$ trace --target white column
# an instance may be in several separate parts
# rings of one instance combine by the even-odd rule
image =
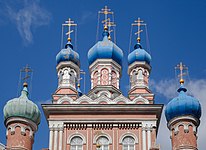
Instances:
[[[146,150],[146,134],[145,127],[143,127],[142,130],[142,140],[143,146],[143,150]]]
[[[58,131],[59,130],[55,129],[54,134],[54,150],[57,150],[58,140],[57,142],[58,138]]]
[[[62,150],[62,146],[63,142],[62,144],[63,134],[63,129],[64,128],[60,129],[59,134],[59,150]]]
[[[50,129],[50,133],[49,144],[49,150],[53,150],[53,146],[52,148],[53,142],[53,131],[54,130]]]
[[[147,131],[147,136],[148,146],[148,150],[150,149],[151,145],[151,129],[149,127]]]

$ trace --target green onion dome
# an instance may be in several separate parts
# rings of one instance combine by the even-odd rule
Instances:
[[[28,99],[28,94],[27,84],[24,84],[24,87],[21,93],[20,97],[9,100],[4,107],[4,117],[5,121],[10,118],[13,117],[20,117],[28,119],[32,121],[38,125],[40,122],[40,117],[41,115],[37,105],[32,102],[32,101]]]

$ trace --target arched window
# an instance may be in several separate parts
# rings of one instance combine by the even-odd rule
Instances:
[[[77,136],[73,137],[71,140],[71,142],[70,145],[71,143],[70,150],[83,150],[83,139],[81,137]]]
[[[95,150],[109,150],[109,141],[107,137],[103,136],[102,136],[98,138],[96,144],[97,149]]]
[[[143,75],[143,71],[141,69],[139,70],[138,71],[137,79],[142,80],[143,80],[144,76]]]
[[[130,136],[126,136],[123,140],[122,142],[123,146],[123,150],[135,150],[135,139],[134,138]]]

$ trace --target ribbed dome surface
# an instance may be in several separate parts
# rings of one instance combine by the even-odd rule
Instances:
[[[118,46],[108,39],[108,35],[109,35],[108,31],[104,31],[103,34],[103,40],[96,43],[88,52],[88,57],[89,65],[91,65],[95,60],[100,59],[111,59],[118,63],[120,65],[122,65],[123,56],[123,52]]]
[[[4,107],[4,119],[6,120],[11,117],[20,117],[25,118],[31,120],[37,124],[41,123],[40,122],[40,118],[41,116],[40,111],[37,106],[37,105],[32,102],[32,101],[28,99],[28,92],[26,87],[25,86],[21,93],[21,95],[20,97],[9,100],[7,103]]]
[[[186,92],[187,90],[182,86],[178,89],[179,94],[178,97],[177,97],[173,99],[168,103],[166,108],[165,111],[165,115],[168,122],[172,119],[176,117],[187,115],[190,115],[198,119],[200,119],[201,115],[201,106],[198,100],[193,97],[186,95],[185,91]]]

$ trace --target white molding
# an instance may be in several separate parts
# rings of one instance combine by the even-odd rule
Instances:
[[[21,135],[25,136],[26,134],[26,129],[30,130],[29,131],[29,137],[32,138],[33,138],[33,136],[34,132],[30,126],[26,125],[21,125],[17,123],[13,125],[11,125],[7,127],[6,136],[8,136],[8,132],[10,128],[11,132],[10,130],[11,135],[15,134],[15,129],[18,127],[20,127],[21,131]]]
[[[36,123],[35,123],[31,120],[21,117],[11,117],[7,119],[5,123],[6,127],[7,126],[12,123],[22,122],[22,123],[27,125],[31,127],[31,128],[34,132],[35,133],[37,131],[38,127]]]
[[[143,102],[145,104],[149,104],[149,100],[148,100],[140,95],[137,97],[136,97],[132,100],[134,104],[135,102],[135,104],[139,102]]]
[[[108,97],[106,98],[111,98],[111,96],[112,96],[110,92],[106,90],[105,90],[98,92],[97,96],[99,97],[104,96]],[[106,95],[101,95],[102,93],[106,93]]]
[[[194,116],[189,115],[185,115],[185,116],[176,117],[169,121],[167,125],[169,129],[176,123],[182,121],[190,121],[194,123],[194,125],[196,125],[198,127],[200,123],[200,121],[196,118],[192,117]]]
[[[58,121],[60,120],[56,121],[52,120],[53,121],[49,120],[48,122],[49,126],[50,131],[51,130],[55,130],[53,131],[58,130],[63,130],[64,125],[64,121]]]
[[[74,101],[72,98],[66,95],[57,100],[57,104],[63,104],[61,103],[66,102],[73,103]]]
[[[190,122],[186,123],[182,122],[180,122],[174,125],[173,126],[170,130],[172,130],[170,131],[174,130],[174,134],[177,135],[179,132],[179,126],[183,125],[182,126],[184,127],[184,131],[185,133],[189,133],[189,126],[192,126],[193,128],[193,133],[196,134],[197,132],[197,128],[194,124]]]
[[[150,120],[151,121],[142,121],[142,127],[146,129],[146,130],[150,130],[151,128],[156,127],[156,122],[158,121],[154,121]]]
[[[118,68],[121,72],[121,66],[113,60],[111,59],[97,59],[89,66],[89,70],[92,71],[92,68],[96,68],[96,66],[101,65],[109,65],[107,64],[111,65],[112,63],[113,67]]]
[[[83,95],[74,101],[73,102],[80,104],[83,102],[92,103],[93,101],[91,98],[86,95]]]
[[[56,69],[57,71],[65,67],[70,67],[74,69],[78,75],[80,74],[80,70],[79,66],[78,66],[74,63],[70,61],[63,61],[65,62],[60,62],[56,67]]]
[[[151,66],[147,63],[145,62],[147,61],[136,61],[134,62],[128,66],[128,73],[129,75],[132,69],[133,71],[133,68],[136,68],[141,66],[146,69],[150,72],[151,70]]]
[[[129,132],[122,134],[119,139],[119,143],[122,144],[123,140],[125,137],[129,137],[129,136],[133,138],[134,138],[135,142],[135,144],[138,144],[138,140],[137,136],[133,133],[132,132]]]
[[[84,135],[81,133],[77,131],[77,132],[74,133],[70,135],[67,139],[67,144],[70,144],[72,139],[75,137],[79,137],[82,138],[83,142],[83,144],[86,144],[86,140],[87,141]]]
[[[109,144],[112,144],[112,139],[110,135],[102,131],[101,132],[101,133],[94,136],[93,140],[93,144],[97,144],[96,143],[98,139],[98,138],[102,137],[106,137],[109,141]]]

